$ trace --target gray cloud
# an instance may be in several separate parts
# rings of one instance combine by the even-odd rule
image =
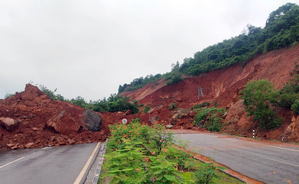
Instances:
[[[263,26],[270,12],[289,1],[281,0],[246,1],[238,0],[211,0],[207,1],[189,0],[184,1],[164,0],[153,0],[149,1],[139,0],[112,0],[91,0],[87,1],[71,0],[48,1],[32,0],[0,0],[0,64],[1,68],[0,79],[0,98],[3,98],[5,94],[23,90],[25,84],[31,81],[44,85],[51,89],[59,88],[57,92],[68,98],[73,98],[77,96],[81,96],[88,100],[97,100],[117,92],[118,85],[131,82],[135,78],[152,74],[169,72],[171,64],[182,60],[186,57],[192,57],[194,53],[206,47],[238,35],[247,24],[251,24],[255,26]]]

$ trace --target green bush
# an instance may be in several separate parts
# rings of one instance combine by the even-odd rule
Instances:
[[[147,113],[151,108],[149,106],[145,106],[144,110],[142,111],[145,113]]]
[[[171,103],[168,107],[169,110],[173,110],[175,107],[176,109],[176,107],[175,103]]]
[[[210,131],[215,131],[217,132],[221,130],[222,128],[222,126],[221,121],[223,120],[222,116],[225,112],[225,110],[220,108],[210,107],[212,108],[206,108],[198,109],[198,111],[195,117],[195,121],[194,124],[199,124],[197,123],[203,120],[206,120],[206,123],[202,126],[205,128]]]
[[[202,102],[204,103],[194,105],[192,108],[193,109],[205,107],[208,107],[210,104],[210,102]]]
[[[299,100],[295,100],[291,107],[291,108],[295,114],[299,114]]]
[[[240,93],[241,93],[241,98],[244,100],[243,103],[248,116],[253,116],[253,122],[257,121],[259,122],[258,126],[263,129],[273,129],[277,128],[282,124],[281,120],[275,113],[271,108],[271,102],[273,102],[279,97],[279,93],[274,89],[274,84],[269,81],[265,79],[261,79],[263,80],[255,81],[250,81]]]
[[[169,73],[172,74],[168,77],[166,77],[167,83],[167,85],[169,85],[177,83],[181,81],[182,79],[183,81],[183,77],[181,73],[177,72],[173,72]]]

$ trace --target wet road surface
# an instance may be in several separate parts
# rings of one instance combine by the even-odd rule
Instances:
[[[285,144],[265,142],[255,140],[224,135],[220,134],[204,133],[197,134],[175,134],[176,139],[189,140],[189,147],[196,149],[201,149],[200,154],[210,158],[242,174],[265,183],[278,184],[288,183],[289,180],[293,184],[299,184],[299,146]]]
[[[97,144],[98,143],[93,143],[89,144],[82,144],[66,146],[54,147],[50,147],[34,149],[15,150],[7,151],[0,151],[0,183],[7,184],[72,184],[76,179],[90,156]]]

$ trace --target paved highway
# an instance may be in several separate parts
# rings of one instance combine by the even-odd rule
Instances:
[[[7,184],[73,184],[80,173],[97,144],[95,143],[90,144],[82,144],[66,146],[56,147],[49,147],[37,149],[11,150],[13,151],[0,151],[0,183]]]
[[[288,180],[293,184],[299,184],[299,146],[295,146],[284,144],[265,142],[249,139],[223,135],[222,134],[203,133],[199,134],[177,134],[174,136],[178,139],[187,140],[190,142],[188,146],[201,149],[200,154],[210,158],[242,174],[266,183],[277,184],[289,183]]]

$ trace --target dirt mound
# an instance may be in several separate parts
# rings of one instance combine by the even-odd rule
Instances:
[[[8,149],[43,147],[45,146],[73,144],[89,142],[95,142],[106,139],[109,132],[105,123],[107,122],[102,122],[102,125],[98,114],[91,112],[86,113],[85,109],[67,102],[53,101],[35,86],[27,84],[24,92],[15,94],[14,96],[4,100],[0,100],[0,141],[1,139],[0,149]],[[86,114],[93,117],[93,120],[86,118]],[[90,123],[93,123],[92,129],[90,129]],[[96,131],[95,133],[88,130]]]
[[[220,107],[229,109],[225,122],[226,126],[223,131],[228,133],[248,136],[252,136],[252,128],[254,125],[249,117],[246,116],[242,103],[239,99],[239,93],[249,81],[254,80],[267,79],[275,84],[276,89],[282,88],[287,81],[294,76],[295,62],[299,62],[299,44],[292,48],[288,48],[272,51],[266,54],[258,56],[247,63],[243,68],[241,64],[237,64],[226,69],[213,71],[196,77],[188,77],[176,84],[166,86],[165,81],[161,81],[155,82],[135,91],[121,93],[121,95],[131,97],[131,100],[137,99],[139,104],[149,105],[153,108],[164,107],[159,110],[161,114],[168,114],[165,120],[163,115],[159,120],[169,121],[169,116],[171,116],[167,107],[173,103],[179,108],[191,108],[192,106],[206,101],[211,103],[211,107],[216,104]],[[258,132],[261,137],[273,139],[287,139],[291,141],[299,141],[298,136],[299,118],[295,116],[289,111],[287,112],[282,110],[277,114],[283,118],[284,124],[278,129],[274,131],[262,132]],[[203,93],[203,96],[198,96],[200,89]],[[189,120],[186,124],[190,123]]]

